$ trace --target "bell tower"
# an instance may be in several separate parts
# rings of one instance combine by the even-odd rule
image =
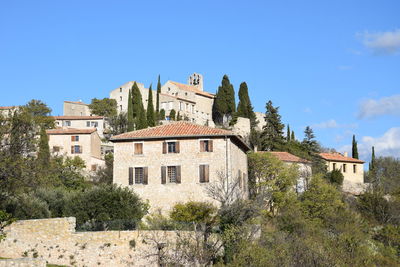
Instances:
[[[203,91],[203,77],[202,75],[197,73],[194,73],[190,75],[188,79],[188,84],[197,88],[198,90]]]

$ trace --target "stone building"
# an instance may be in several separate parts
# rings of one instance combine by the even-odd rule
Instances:
[[[17,110],[18,108],[19,110],[19,106],[0,106],[0,115],[4,117],[8,117],[11,111],[12,112],[13,112]]]
[[[188,78],[188,84],[184,84],[168,80],[161,88],[160,99],[160,109],[164,109],[166,113],[166,119],[169,120],[170,111],[173,109],[182,116],[182,119],[201,125],[208,125],[213,126],[212,115],[212,107],[214,98],[214,94],[203,91],[203,78],[200,74],[194,73]],[[135,81],[130,81],[111,91],[110,94],[110,98],[117,100],[118,110],[120,112],[127,112],[128,97],[129,91],[132,87]],[[142,97],[142,101],[145,108],[147,107],[148,90],[142,83],[136,82],[141,93]],[[153,90],[153,98],[154,106],[156,106],[156,90]]]
[[[90,116],[92,115],[89,108],[89,105],[84,103],[80,101],[64,101],[63,108],[63,115],[66,116]]]
[[[328,171],[336,170],[340,170],[344,177],[343,184],[342,188],[344,192],[355,194],[360,194],[364,189],[364,166],[363,168],[364,161],[358,159],[352,158],[347,156],[347,153],[342,154],[338,153],[320,153],[321,158],[325,160],[327,167]]]
[[[202,126],[187,122],[176,122],[164,125],[126,133],[112,137],[111,140],[114,144],[114,164],[113,183],[131,188],[144,200],[149,200],[152,211],[159,208],[167,212],[176,202],[199,201],[208,201],[218,204],[207,192],[210,186],[214,186],[224,181],[229,186],[235,185],[241,197],[248,197],[248,181],[247,152],[249,148],[238,136],[229,131],[225,130]]]
[[[102,159],[101,152],[101,140],[95,128],[82,129],[66,128],[57,128],[55,129],[51,129],[46,131],[49,137],[49,146],[50,150],[53,155],[61,155],[71,157],[78,156],[83,159],[86,165],[86,171],[96,171],[98,167],[101,167],[105,165],[105,161]]]
[[[56,127],[74,128],[77,129],[87,129],[96,128],[98,134],[99,134],[100,138],[104,138],[104,130],[106,126],[105,117],[101,116],[54,116]]]

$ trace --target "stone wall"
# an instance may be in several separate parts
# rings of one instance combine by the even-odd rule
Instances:
[[[32,258],[21,258],[17,259],[1,259],[0,262],[0,267],[46,267],[46,261],[42,259]]]
[[[75,217],[68,218],[60,218],[16,221],[5,229],[7,236],[0,244],[0,257],[15,259],[23,257],[41,259],[53,264],[73,266],[156,266],[156,256],[157,251],[153,241],[158,238],[164,242],[174,242],[177,233],[170,231],[113,231],[91,232],[75,232]],[[23,266],[33,266],[31,265],[20,265]]]

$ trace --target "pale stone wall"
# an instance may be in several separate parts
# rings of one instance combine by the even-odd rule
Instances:
[[[32,258],[20,258],[18,259],[0,259],[0,267],[46,267],[46,261],[42,259]]]
[[[162,154],[162,144],[164,140],[143,141],[143,155],[134,155],[134,142],[116,142],[114,145],[114,169],[113,182],[116,184],[129,187],[144,200],[149,200],[151,207],[151,212],[159,208],[167,212],[172,206],[178,202],[197,201],[208,201],[218,204],[210,198],[205,190],[209,183],[199,183],[199,165],[208,164],[209,166],[210,183],[216,182],[218,177],[217,172],[237,173],[239,169],[247,175],[247,158],[245,153],[234,144],[231,144],[230,139],[225,140],[222,136],[218,138],[212,138],[213,142],[213,152],[200,152],[200,139],[196,138],[188,139],[179,139],[180,145],[180,153],[166,154]],[[161,184],[161,166],[181,166],[181,184],[171,183]],[[129,185],[129,167],[148,167],[148,185],[139,184]]]
[[[75,232],[75,218],[60,218],[16,221],[12,225],[5,228],[7,236],[0,244],[0,256],[6,258],[36,257],[39,260],[46,260],[48,263],[71,266],[145,266],[157,266],[155,257],[156,249],[150,238],[159,237],[164,243],[173,243],[176,237],[176,233],[167,231],[113,231],[91,232]],[[16,266],[34,266],[32,265],[13,265]]]
[[[62,155],[70,157],[78,156],[84,160],[86,165],[86,170],[91,172],[91,165],[104,166],[105,162],[101,157],[101,142],[100,138],[96,132],[90,134],[49,134],[49,145],[50,151],[57,155]],[[78,154],[71,154],[71,146],[78,145],[82,146],[82,153]],[[71,136],[79,136],[79,141],[71,141]],[[60,148],[60,152],[54,152],[53,150],[55,146]]]
[[[248,137],[250,134],[250,119],[241,117],[238,117],[235,125],[233,125],[232,130],[234,133],[243,137]]]
[[[256,118],[256,120],[258,120],[257,128],[260,132],[266,124],[264,117],[265,117],[265,114],[261,112],[255,112]]]
[[[81,102],[64,101],[63,110],[63,115],[68,116],[90,116],[91,114],[89,107],[89,105]]]
[[[359,194],[365,189],[364,180],[364,168],[362,163],[343,162],[335,161],[326,161],[326,166],[327,164],[328,171],[332,171],[334,169],[333,165],[336,164],[335,168],[340,170],[344,176],[343,185],[343,191],[355,194]],[[353,169],[355,165],[355,173]],[[344,169],[344,164],[346,166]],[[346,171],[343,170],[346,169]]]
[[[55,122],[57,127],[62,127],[79,129],[83,129],[96,128],[100,138],[104,138],[105,120],[103,119],[76,119],[72,120],[64,119],[56,119]],[[67,121],[71,122],[70,123],[70,126],[67,126],[65,122]],[[93,123],[97,122],[97,127],[94,126]],[[89,124],[91,125],[87,126],[87,122],[91,123]]]

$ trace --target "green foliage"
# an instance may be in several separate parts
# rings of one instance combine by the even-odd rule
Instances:
[[[221,125],[225,122],[229,122],[236,111],[235,96],[233,85],[231,84],[227,75],[224,75],[221,84],[218,88],[218,90],[213,103],[212,112],[213,121],[217,124]]]
[[[50,116],[51,110],[47,105],[40,100],[36,100],[34,99],[30,101],[27,104],[21,108],[21,112],[25,114],[33,119],[33,123],[35,127],[44,127],[45,129],[54,128],[55,124],[55,122],[54,118]]]
[[[352,144],[352,158],[359,159],[357,144],[357,141],[355,139],[355,135],[353,135]]]
[[[146,112],[143,105],[141,93],[136,83],[137,82],[135,82],[132,87],[132,112],[133,118],[135,121],[135,130],[137,130],[147,128],[147,125]],[[129,111],[128,113],[128,120],[129,118]]]
[[[160,110],[159,119],[161,120],[165,120],[165,110],[163,109]]]
[[[36,197],[35,197],[33,193],[22,193],[17,196],[8,198],[6,202],[3,205],[3,209],[8,213],[12,214],[13,217],[20,220],[26,219],[49,218],[50,214],[49,208],[46,202]]]
[[[396,159],[392,157],[378,157],[377,159],[373,158],[373,161],[370,162],[373,167],[373,169],[368,172],[368,178],[370,182],[379,187],[382,188],[385,193],[393,193],[397,191],[400,187],[400,159]]]
[[[296,140],[295,135],[293,130],[292,129],[291,136],[290,140],[295,141]]]
[[[179,110],[176,117],[177,122],[178,121],[182,121],[182,115],[181,117]]]
[[[113,167],[114,157],[113,153],[107,153],[105,156],[105,167],[99,168],[93,176],[91,177],[93,182],[96,184],[112,184],[113,180]]]
[[[250,123],[252,130],[257,124],[256,115],[255,115],[248,92],[248,88],[246,82],[242,82],[240,85],[239,92],[239,101],[236,114],[234,115],[241,117],[248,118],[250,119]]]
[[[117,101],[114,99],[106,98],[100,99],[94,98],[89,105],[89,108],[92,114],[100,116],[109,117],[107,118],[112,117],[117,115]]]
[[[279,107],[274,107],[271,101],[267,101],[266,108],[265,118],[266,124],[263,128],[263,132],[261,134],[261,138],[262,150],[269,151],[277,151],[282,150],[284,143],[284,139],[283,134],[284,124],[281,123],[281,117],[278,112]]]
[[[110,117],[108,121],[109,122],[110,130],[110,134],[115,135],[116,135],[127,132],[128,128],[128,120],[127,113],[121,112],[118,115]]]
[[[133,131],[135,128],[134,116],[133,109],[132,93],[133,87],[132,88],[129,92],[128,97],[128,101],[127,118],[127,131]]]
[[[159,106],[160,101],[159,100],[159,95],[161,92],[161,88],[160,75],[158,75],[157,89],[157,93],[156,108],[156,112],[158,115],[160,111]]]
[[[47,169],[50,163],[50,150],[48,142],[48,137],[46,131],[44,127],[41,128],[39,143],[39,149],[37,159],[40,168]]]
[[[5,237],[6,239],[6,233],[4,232],[4,228],[12,223],[14,220],[11,215],[2,210],[0,210],[0,243]]]
[[[111,230],[134,229],[143,216],[147,213],[148,205],[142,202],[137,195],[126,188],[122,188],[115,185],[104,185],[90,188],[82,192],[77,191],[67,200],[65,208],[65,216],[76,216],[78,227],[79,229],[94,230]]]
[[[170,112],[169,116],[170,120],[175,120],[176,118],[176,112],[173,108]]]
[[[215,222],[215,217],[217,210],[212,204],[207,202],[202,202],[190,201],[186,203],[179,203],[174,206],[170,214],[171,219],[177,222],[188,223],[200,223],[209,224]]]
[[[331,183],[340,186],[343,184],[344,177],[341,171],[339,170],[332,170],[332,171],[327,173],[326,176],[327,180]]]
[[[144,223],[140,223],[140,229],[147,230],[163,230],[167,231],[179,229],[182,228],[177,223],[162,214],[161,210],[158,210],[154,212],[145,217],[144,218]]]
[[[372,147],[372,151],[371,160],[369,166],[369,171],[373,172],[374,170],[375,172],[375,150],[373,145]]]
[[[319,148],[319,146],[316,140],[315,141],[315,136],[311,127],[309,126],[307,126],[304,132],[305,136],[302,143],[303,145],[306,149],[307,150],[313,153],[314,153],[318,152]]]
[[[149,90],[148,96],[147,115],[147,123],[149,127],[154,127],[156,122],[155,122],[156,120],[153,103],[152,89],[152,85],[150,85]]]
[[[357,202],[357,207],[360,212],[368,219],[372,221],[377,223],[382,224],[393,222],[394,216],[393,207],[391,202],[384,197],[384,192],[379,188],[371,188],[359,196]]]
[[[291,139],[289,138],[291,138],[290,134],[291,132],[290,131],[290,127],[288,123],[287,127],[286,140],[288,143]]]

